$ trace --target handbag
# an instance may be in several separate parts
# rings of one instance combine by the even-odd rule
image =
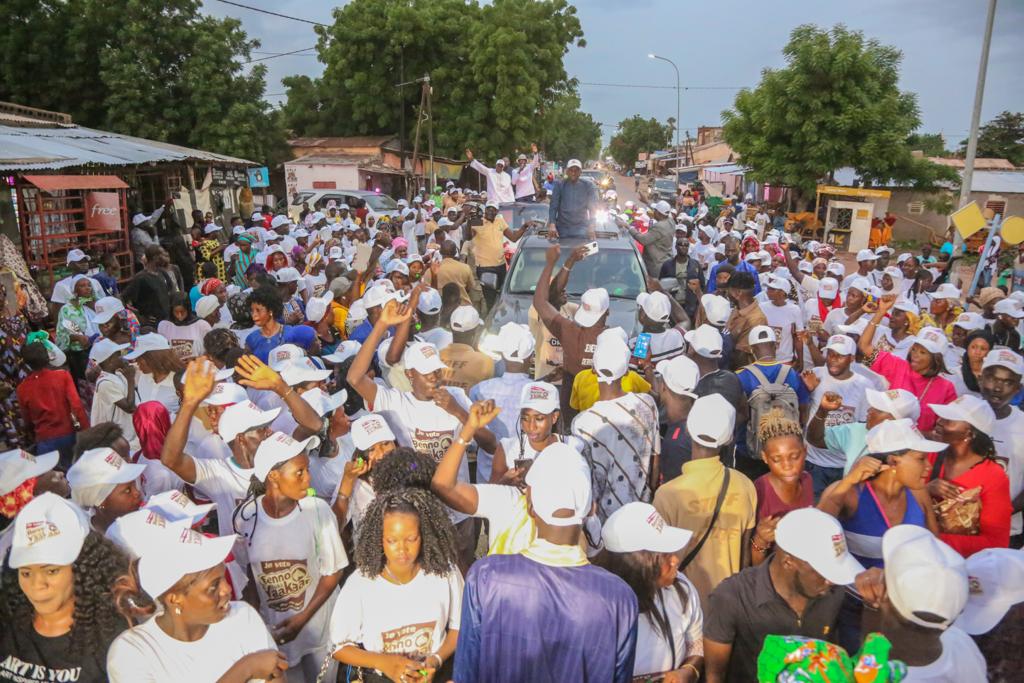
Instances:
[[[934,505],[934,510],[941,533],[960,535],[978,535],[980,531],[981,504],[980,497],[981,486],[961,491],[957,497],[944,499]],[[932,479],[941,478],[945,451],[936,458],[932,471]]]

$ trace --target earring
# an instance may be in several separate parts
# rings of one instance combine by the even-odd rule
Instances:
[[[181,611],[179,607],[175,607],[175,613],[176,615],[180,615],[181,613]]]

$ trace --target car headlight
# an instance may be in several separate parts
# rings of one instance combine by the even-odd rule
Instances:
[[[595,214],[595,219],[598,224],[603,224],[607,222],[608,218],[608,211],[604,210],[598,210]]]

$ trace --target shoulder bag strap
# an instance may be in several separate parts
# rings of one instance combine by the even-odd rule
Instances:
[[[723,482],[716,501],[714,510],[710,521],[700,540],[679,565],[679,571],[684,571],[696,556],[699,552],[707,540],[718,519],[728,488],[730,480],[730,467],[724,467],[724,473]]]
[[[931,475],[931,479],[937,479],[941,477],[942,469],[946,452],[945,449],[937,455],[932,468]]]

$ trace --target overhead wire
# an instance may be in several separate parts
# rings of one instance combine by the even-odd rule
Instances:
[[[267,10],[257,7],[227,0],[217,0],[218,2],[269,15],[322,27],[329,28],[329,25],[319,22]]]
[[[280,57],[298,54],[315,48],[315,46],[310,48],[305,48],[293,51],[280,53],[274,53],[269,56],[252,59],[241,63],[243,64],[247,64],[264,61]],[[317,56],[315,55],[303,55],[306,56]]]

